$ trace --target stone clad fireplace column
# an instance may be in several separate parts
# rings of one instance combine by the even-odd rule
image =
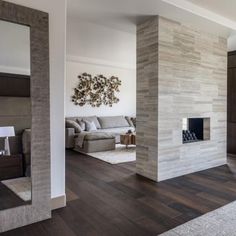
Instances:
[[[137,173],[153,180],[157,181],[158,150],[157,145],[158,147],[158,17],[153,17],[142,24],[138,25],[137,30],[137,149],[136,154],[137,158]]]
[[[226,146],[227,76],[227,42],[226,38],[204,32],[189,26],[160,17],[155,15],[137,26],[137,173],[155,181],[160,181],[226,164]],[[183,119],[204,122],[202,126],[204,138],[197,134],[194,141],[183,142]],[[192,121],[189,128],[192,133],[200,129],[192,129]]]

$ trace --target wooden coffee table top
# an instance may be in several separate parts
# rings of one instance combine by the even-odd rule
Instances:
[[[134,133],[130,133],[132,134],[121,134],[120,137],[120,143],[127,146],[125,147],[128,147],[128,145],[136,145],[136,134]]]

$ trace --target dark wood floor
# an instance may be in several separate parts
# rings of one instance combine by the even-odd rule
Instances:
[[[53,219],[2,234],[2,236],[26,236],[30,235],[39,236],[52,236],[56,235],[63,236],[131,236],[155,236],[161,233],[199,216],[222,206],[232,201],[236,200],[236,160],[230,159],[230,167],[224,166],[177,178],[159,183],[156,183],[134,174],[135,170],[135,163],[113,165],[69,151],[67,153],[66,168],[67,170],[66,177],[68,204],[66,208],[57,210],[53,212]]]
[[[13,192],[8,188],[0,182],[0,211],[3,210],[16,207],[19,206],[27,204],[30,204],[24,201],[20,198]]]

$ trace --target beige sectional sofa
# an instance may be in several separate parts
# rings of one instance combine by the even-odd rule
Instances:
[[[88,117],[70,117],[66,118],[66,148],[70,148],[80,152],[89,153],[101,151],[111,150],[115,149],[115,144],[120,142],[120,134],[125,134],[128,130],[135,131],[134,123],[132,121],[129,117],[119,116],[99,117],[93,116]],[[88,130],[86,126],[88,122],[93,123],[93,130]]]

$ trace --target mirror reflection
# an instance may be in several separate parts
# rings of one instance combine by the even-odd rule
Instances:
[[[1,110],[0,115],[0,210],[3,210],[31,203],[32,198],[31,189],[31,109],[30,86],[30,29],[29,27],[0,20],[0,107]]]

